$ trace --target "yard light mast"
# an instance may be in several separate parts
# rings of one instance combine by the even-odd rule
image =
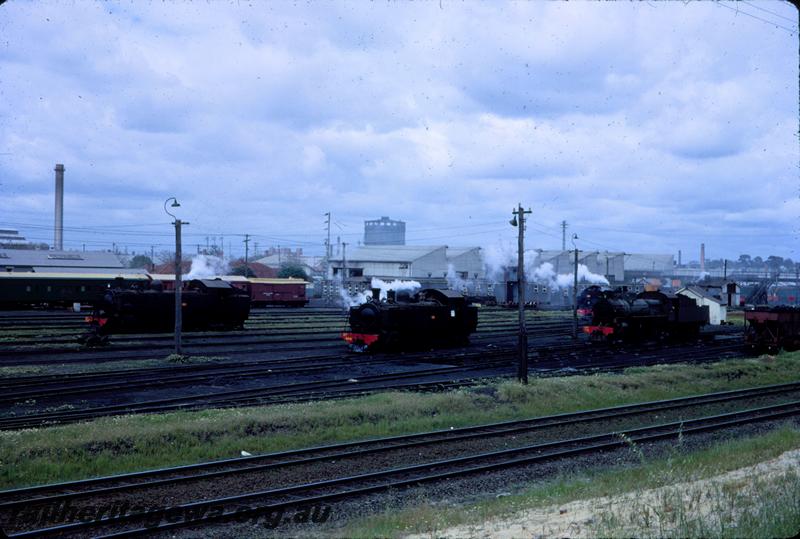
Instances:
[[[577,298],[578,276],[578,256],[579,252],[575,242],[578,238],[577,234],[572,234],[572,244],[574,248],[574,273],[572,297],[573,319],[572,336],[573,340],[577,340],[578,321],[577,316]]]
[[[175,197],[171,197],[164,201],[164,209],[166,213],[174,219],[176,248],[175,255],[175,329],[174,337],[175,355],[182,355],[181,339],[182,321],[182,277],[181,228],[183,224],[188,225],[188,222],[183,222],[170,212],[167,208],[167,203],[172,202],[170,207],[175,208],[180,207],[180,205]]]

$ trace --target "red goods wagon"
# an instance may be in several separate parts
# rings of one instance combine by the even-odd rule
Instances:
[[[776,352],[782,348],[789,350],[794,350],[800,348],[800,308],[789,306],[778,306],[772,307],[758,306],[745,311],[745,342],[754,349]]]
[[[229,275],[217,277],[229,283],[235,288],[248,292],[251,297],[251,305],[256,306],[286,306],[301,307],[307,304],[306,288],[307,282],[301,279],[291,278],[247,278],[243,276]],[[174,290],[174,275],[164,274],[151,274],[151,278],[162,282],[163,290]],[[190,280],[188,276],[184,276],[183,286],[186,287],[186,282]]]
[[[273,305],[299,307],[305,306],[308,302],[306,295],[306,288],[307,282],[301,279],[287,278],[249,278],[251,290],[251,300],[254,306],[266,306]]]

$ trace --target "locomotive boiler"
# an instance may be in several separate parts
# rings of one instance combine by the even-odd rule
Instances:
[[[379,300],[379,290],[374,289],[370,300],[361,305],[350,308],[349,315],[350,331],[342,334],[343,339],[349,344],[352,350],[361,352],[392,348],[417,348],[427,346],[448,346],[468,343],[469,335],[477,329],[477,307],[468,303],[462,294],[449,290],[423,289],[415,294],[388,292],[386,300]]]
[[[106,343],[109,335],[121,333],[137,333],[170,332],[175,328],[175,295],[173,291],[165,291],[159,281],[152,281],[148,285],[129,289],[116,288],[108,290],[91,315],[85,319],[90,325],[88,332],[80,340],[86,344],[93,345]],[[218,330],[228,330],[242,328],[250,310],[250,295],[219,279],[209,280],[196,279],[188,282],[182,293],[182,328],[189,331]]]
[[[606,295],[599,298],[593,305],[591,323],[582,329],[593,340],[633,340],[675,338],[688,338],[697,336],[701,328],[709,322],[709,310],[707,306],[698,306],[696,302],[689,297],[654,291],[644,291],[631,299],[617,295]]]

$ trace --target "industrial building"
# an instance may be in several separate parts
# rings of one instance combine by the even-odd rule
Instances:
[[[25,247],[28,243],[24,237],[20,235],[16,229],[0,229],[0,247],[12,248],[17,247]]]
[[[448,266],[448,273],[451,269],[455,277],[464,281],[477,280],[481,280],[485,278],[485,268],[482,253],[480,247],[458,247],[452,248],[448,247],[446,251],[446,255]]]
[[[405,245],[405,237],[406,225],[405,221],[393,220],[386,215],[377,220],[364,221],[364,246],[387,245],[395,245],[400,246]]]
[[[447,276],[448,263],[445,245],[431,246],[379,245],[381,246],[366,245],[356,248],[352,253],[346,253],[345,257],[340,256],[331,259],[332,276],[339,279],[343,274],[346,278],[375,277],[386,279],[425,279],[436,278],[443,279]]]

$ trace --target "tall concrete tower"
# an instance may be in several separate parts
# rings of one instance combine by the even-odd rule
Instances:
[[[378,220],[365,221],[364,245],[405,245],[405,229],[406,223],[398,220],[393,220],[385,215]]]
[[[700,251],[700,266],[701,272],[705,272],[705,244],[701,242]]]
[[[63,206],[64,184],[64,171],[65,169],[63,164],[55,164],[55,213],[54,236],[54,242],[53,249],[59,251],[63,250]]]

